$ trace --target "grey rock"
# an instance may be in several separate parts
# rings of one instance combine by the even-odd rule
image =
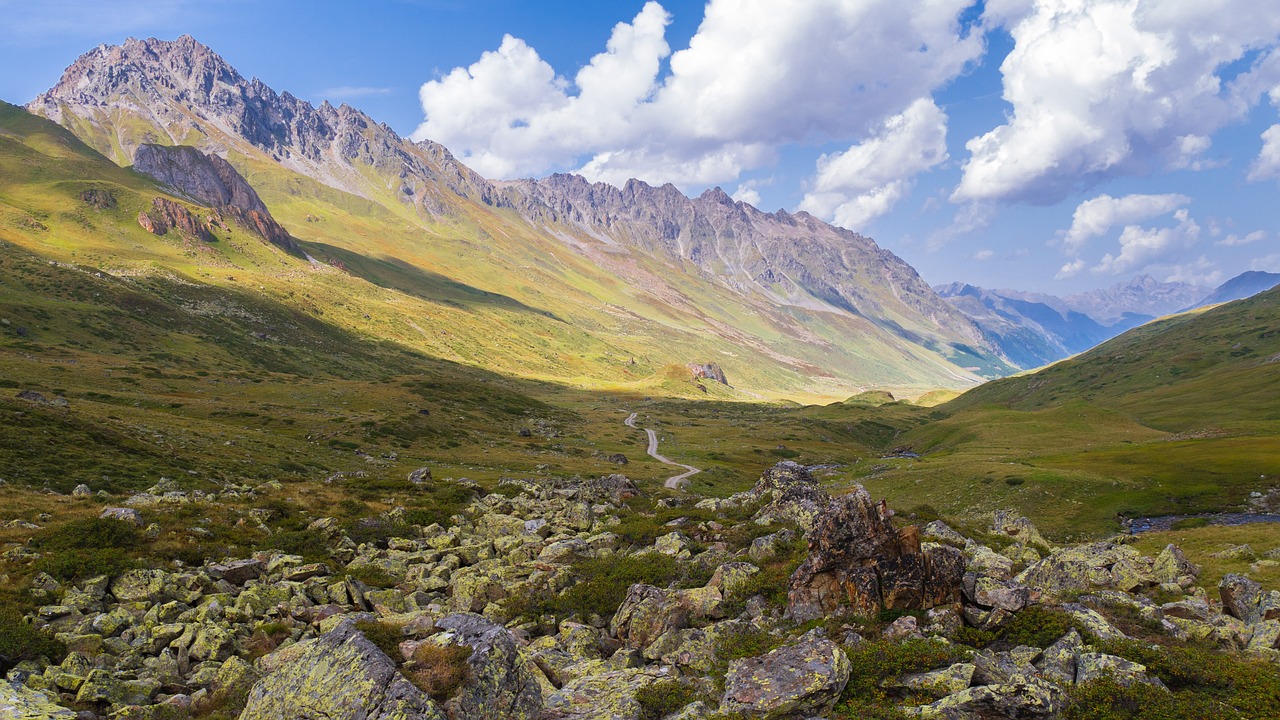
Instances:
[[[446,716],[432,700],[400,674],[394,662],[357,630],[352,622],[347,621],[316,639],[287,647],[263,658],[260,664],[267,674],[253,686],[239,720],[417,720],[446,720]]]

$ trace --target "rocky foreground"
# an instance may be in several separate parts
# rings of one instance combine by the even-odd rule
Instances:
[[[1142,556],[1121,538],[1055,549],[1024,519],[998,513],[989,528],[966,536],[937,520],[920,527],[896,523],[890,510],[858,487],[846,495],[827,496],[802,466],[784,461],[764,474],[751,492],[688,506],[689,517],[667,521],[650,544],[631,542],[637,522],[625,505],[640,491],[624,476],[550,485],[510,480],[443,525],[414,526],[403,536],[358,544],[333,518],[316,519],[308,530],[327,539],[325,562],[277,552],[209,561],[201,567],[136,569],[72,584],[39,575],[34,584],[46,602],[29,621],[52,630],[70,651],[60,663],[23,660],[0,683],[0,718],[40,718],[441,719],[488,718],[569,719],[892,717],[947,718],[1054,718],[1070,711],[1074,689],[1096,682],[1166,694],[1163,682],[1136,660],[1109,652],[1139,631],[1145,641],[1205,643],[1275,662],[1280,656],[1280,593],[1230,574],[1211,598],[1195,584],[1198,570],[1172,545],[1154,559]],[[617,607],[601,608],[587,569],[604,574],[631,567],[678,567],[670,586],[631,583]],[[132,498],[133,506],[210,503],[210,498],[159,492]],[[882,672],[902,648],[938,667],[898,674]],[[104,515],[142,523],[136,508],[104,509]],[[10,561],[36,560],[39,551],[24,546],[7,551]],[[1016,642],[1038,634],[1042,647]]]

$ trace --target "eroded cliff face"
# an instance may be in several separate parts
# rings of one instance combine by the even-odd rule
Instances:
[[[216,210],[219,220],[226,218],[258,234],[268,241],[290,252],[301,253],[300,249],[290,234],[272,216],[256,192],[242,176],[224,159],[215,155],[208,155],[190,146],[166,146],[144,143],[134,153],[134,169],[153,178],[192,200]]]

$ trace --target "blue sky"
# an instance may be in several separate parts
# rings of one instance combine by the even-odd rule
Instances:
[[[653,183],[673,182],[691,195],[715,185],[764,209],[803,209],[872,237],[913,264],[932,283],[956,281],[1061,294],[1109,285],[1140,273],[1212,286],[1250,268],[1280,272],[1280,53],[1280,16],[1254,0],[816,0],[800,4],[753,0],[667,1],[388,0],[367,3],[222,0],[50,0],[40,3],[0,0],[0,98],[23,103],[50,86],[79,54],[100,43],[117,44],[127,37],[194,35],[248,75],[309,100],[351,103],[403,134],[439,140],[487,177],[513,177],[572,171],[617,184],[634,175]]]

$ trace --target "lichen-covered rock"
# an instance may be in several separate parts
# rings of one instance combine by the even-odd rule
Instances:
[[[141,514],[138,510],[131,508],[108,507],[103,509],[99,515],[99,518],[108,519],[114,519],[129,523],[141,529],[145,524]]]
[[[999,510],[994,513],[991,529],[994,533],[1012,538],[1025,545],[1037,545],[1043,547],[1051,547],[1032,522],[1025,517],[1019,516],[1008,510]]]
[[[726,602],[731,602],[735,600],[744,599],[748,590],[753,587],[752,578],[760,572],[759,568],[753,564],[742,562],[734,562],[719,565],[706,586],[717,588]]]
[[[1146,676],[1146,666],[1113,655],[1086,652],[1081,654],[1077,660],[1076,682],[1083,683],[1109,676],[1122,686],[1129,686],[1138,682],[1163,687],[1159,680]]]
[[[542,705],[542,692],[535,676],[536,671],[522,655],[510,631],[478,615],[467,613],[455,613],[435,621],[435,626],[444,632],[432,638],[433,643],[470,647],[472,652],[467,662],[471,669],[471,677],[458,693],[444,704],[444,709],[451,718],[503,717],[513,720],[531,720],[539,715]]]
[[[793,524],[809,532],[829,500],[829,496],[819,488],[809,471],[802,465],[793,461],[785,460],[764,472],[750,494],[764,504],[755,515],[755,520]]]
[[[1086,591],[1104,588],[1117,588],[1128,592],[1157,582],[1146,560],[1131,546],[1108,542],[1101,542],[1060,549],[1022,572],[1014,579],[1020,584],[1040,591],[1054,594],[1075,591]]]
[[[1116,628],[1104,617],[1096,611],[1077,603],[1067,603],[1062,605],[1062,609],[1068,613],[1078,622],[1082,624],[1087,631],[1097,638],[1104,640],[1123,640],[1129,637]]]
[[[31,689],[19,683],[0,680],[0,717],[10,720],[75,720],[77,713],[60,706],[50,698],[48,694]]]
[[[901,710],[909,717],[952,720],[967,720],[977,718],[1013,718],[1018,719],[1056,716],[1064,707],[1066,699],[1064,691],[1057,686],[1037,678],[1030,678],[1025,682],[1009,684],[974,686],[948,696],[929,705],[905,707]]]
[[[1263,595],[1261,586],[1256,582],[1242,575],[1236,574],[1227,574],[1219,584],[1219,592],[1225,611],[1232,616],[1248,624],[1256,623],[1262,619],[1262,614],[1259,607]]]
[[[850,662],[837,645],[829,640],[806,636],[796,643],[779,648],[759,657],[732,661],[729,666],[720,708],[722,714],[774,720],[785,718],[814,716],[830,712],[848,682],[851,670]]]
[[[357,630],[352,622],[346,621],[321,637],[277,651],[282,657],[278,663],[266,656],[263,668],[275,668],[254,685],[239,720],[312,720],[319,717],[328,720],[446,720],[446,716],[430,698],[401,675],[394,662]]]
[[[1011,612],[1017,612],[1023,609],[1028,603],[1030,595],[1029,589],[1011,581],[1002,581],[987,577],[977,577],[975,581],[971,600],[982,607],[1002,609]]]
[[[1189,577],[1193,579],[1199,575],[1200,568],[1189,560],[1178,546],[1173,544],[1168,544],[1156,558],[1152,567],[1152,575],[1158,583],[1180,583],[1183,578]]]
[[[932,671],[903,676],[891,682],[884,686],[891,689],[903,689],[931,695],[935,697],[950,695],[970,687],[976,667],[973,663],[957,663],[948,667]]]
[[[1073,627],[1068,633],[1044,650],[1034,662],[1035,666],[1045,678],[1060,685],[1068,685],[1076,682],[1077,668],[1077,659],[1084,650],[1083,640]]]
[[[557,692],[548,697],[544,703],[543,720],[640,720],[643,708],[635,698],[638,693],[659,678],[655,675],[636,668],[602,672],[577,679],[566,684]]]
[[[615,614],[610,626],[611,634],[630,648],[643,648],[668,631],[687,627],[690,620],[720,616],[722,597],[719,590],[713,587],[708,587],[685,590],[662,589],[643,584],[631,585],[627,596]]]
[[[883,502],[875,503],[863,487],[856,486],[851,492],[831,500],[818,516],[808,536],[809,555],[791,577],[788,594],[788,615],[799,621],[807,621],[844,611],[870,616],[883,609],[921,609],[957,601],[960,597],[963,559],[959,550],[950,546],[930,544],[922,548],[916,526],[895,529],[890,519],[892,514]]]
[[[110,583],[110,592],[119,602],[149,602],[154,603],[166,597],[168,582],[168,574],[160,570],[130,570],[121,574]]]

